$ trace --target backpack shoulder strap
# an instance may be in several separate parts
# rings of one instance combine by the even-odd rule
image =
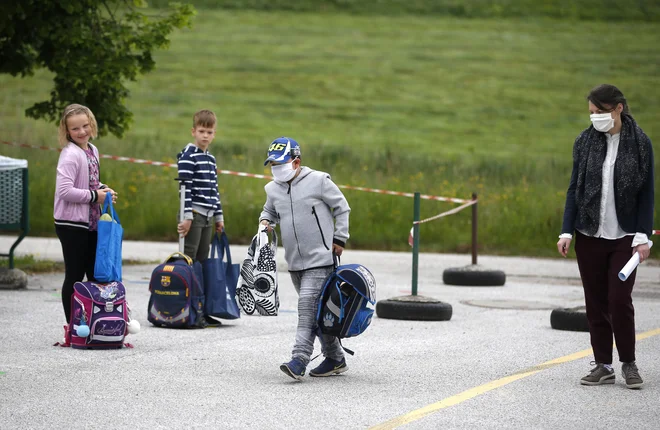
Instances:
[[[347,348],[342,344],[341,339],[342,338],[337,338],[342,349],[348,354],[352,356],[356,355],[355,354],[354,351]],[[320,329],[321,328],[316,328],[316,333],[322,345],[325,346],[323,341],[322,334],[323,334]],[[322,353],[318,353],[315,357],[311,358],[310,362],[314,361],[317,358],[322,355]]]

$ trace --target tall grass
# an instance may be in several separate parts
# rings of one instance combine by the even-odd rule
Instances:
[[[220,121],[216,140],[210,146],[222,169],[268,174],[262,164],[269,141],[284,134],[301,142],[304,165],[329,172],[339,184],[469,198],[473,191],[479,194],[480,252],[527,255],[554,255],[571,165],[571,151],[574,138],[589,122],[585,93],[601,82],[616,83],[628,97],[634,116],[652,139],[659,133],[659,35],[652,24],[638,23],[597,23],[571,23],[545,19],[467,20],[418,16],[386,17],[276,12],[269,13],[206,10],[198,15],[193,29],[175,34],[170,49],[156,55],[157,70],[132,85],[128,105],[135,115],[134,127],[123,139],[107,136],[96,141],[102,153],[173,162],[176,154],[190,139],[191,115],[200,108],[215,109]],[[175,240],[176,188],[174,169],[102,160],[102,180],[120,192],[118,210],[128,239]],[[346,195],[352,207],[350,247],[404,250],[412,216],[412,199],[346,190]],[[0,76],[0,139],[56,147],[56,126],[24,118],[24,109],[48,96],[52,76],[43,71],[26,80]],[[233,242],[246,243],[253,235],[264,199],[263,180],[222,175],[220,185],[229,236]],[[30,160],[31,234],[51,235],[56,153],[0,146],[1,154]],[[421,226],[423,251],[468,251],[470,238],[470,210]],[[422,218],[453,207],[447,203],[423,201]]]
[[[317,12],[315,13],[340,12],[370,15],[389,15],[412,14],[446,16],[465,18],[477,18],[546,17],[581,20],[656,21],[660,20],[660,4],[653,0],[630,0],[625,2],[616,0],[440,0],[266,0],[191,0],[186,2],[203,9],[226,9],[274,11]],[[149,6],[162,7],[169,5],[170,0],[149,0]]]

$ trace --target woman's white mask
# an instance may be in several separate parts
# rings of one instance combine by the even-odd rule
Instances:
[[[271,166],[271,171],[275,181],[285,183],[289,181],[294,177],[297,170],[293,166],[293,162],[289,163]]]
[[[600,132],[607,132],[614,127],[614,120],[611,113],[604,113],[602,114],[591,114],[590,118],[595,129]]]

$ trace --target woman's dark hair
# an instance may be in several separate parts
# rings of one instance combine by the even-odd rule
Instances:
[[[621,91],[616,86],[607,84],[601,84],[591,90],[587,97],[587,100],[591,101],[595,106],[602,110],[606,111],[616,107],[620,102],[623,106],[622,114],[632,116],[626,99]]]

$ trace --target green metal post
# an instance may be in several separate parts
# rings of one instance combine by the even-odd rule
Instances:
[[[21,230],[21,234],[11,247],[9,253],[9,268],[12,269],[14,268],[14,250],[18,245],[27,235],[29,231],[29,208],[28,185],[28,169],[24,168],[22,173],[23,179],[22,211],[20,224]]]
[[[419,224],[413,224],[413,249],[412,272],[412,295],[415,296],[417,295],[418,273],[418,263],[419,241]],[[420,221],[420,193],[415,191],[414,196],[414,221]]]
[[[478,245],[477,240],[477,230],[478,226],[477,219],[478,221],[477,212],[477,207],[478,203],[472,204],[472,265],[477,265],[477,249]],[[472,200],[477,200],[477,194],[473,192],[472,196]]]

